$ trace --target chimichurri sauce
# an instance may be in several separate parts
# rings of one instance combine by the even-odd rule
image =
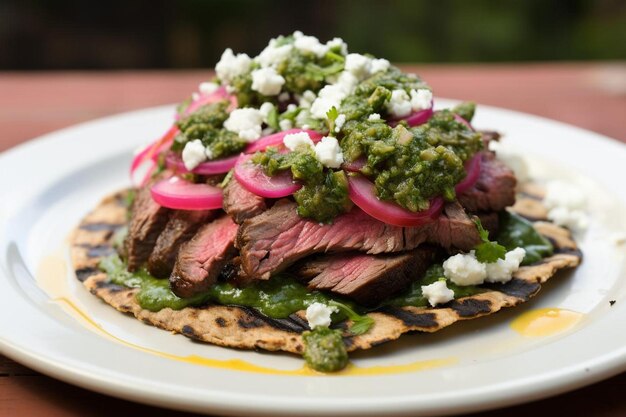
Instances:
[[[302,335],[305,346],[305,350],[303,356],[308,366],[320,372],[334,372],[342,369],[348,364],[348,354],[344,345],[341,331],[322,327],[311,331],[305,331]]]
[[[247,142],[239,137],[236,133],[231,132],[222,128],[224,121],[228,120],[229,114],[227,109],[230,104],[229,100],[224,100],[203,106],[191,114],[182,118],[177,122],[177,126],[180,132],[176,137],[171,148],[173,152],[182,152],[187,142],[198,139],[201,140],[203,145],[207,148],[207,154],[211,155],[213,160],[235,154],[245,148]]]
[[[189,298],[180,298],[171,291],[168,279],[157,279],[150,275],[145,268],[133,273],[127,271],[126,265],[119,256],[113,255],[100,261],[99,267],[106,272],[113,283],[132,288],[139,288],[136,298],[142,308],[152,311],[158,311],[167,307],[177,310],[190,306],[197,306],[211,302],[224,305],[235,305],[251,307],[272,318],[285,318],[295,312],[305,309],[314,302],[328,304],[333,297],[317,291],[310,291],[302,284],[292,277],[285,275],[277,275],[266,281],[258,281],[247,286],[237,287],[230,283],[218,282],[205,292]]]

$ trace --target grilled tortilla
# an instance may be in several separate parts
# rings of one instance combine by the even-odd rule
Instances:
[[[131,314],[145,323],[167,330],[179,333],[193,339],[226,347],[302,353],[305,348],[300,334],[309,328],[303,312],[292,314],[288,319],[272,319],[251,308],[212,305],[174,310],[167,308],[154,312],[142,309],[135,297],[137,290],[110,283],[106,274],[98,269],[100,259],[115,252],[111,242],[115,231],[126,224],[127,212],[124,192],[106,198],[81,223],[72,236],[72,260],[77,277],[89,291],[119,311]],[[412,331],[435,332],[458,321],[472,319],[494,313],[505,307],[512,307],[527,301],[539,291],[542,284],[555,275],[559,269],[576,267],[581,261],[582,255],[568,231],[545,220],[546,211],[541,204],[541,195],[534,187],[523,189],[513,210],[532,221],[536,230],[551,240],[554,246],[554,254],[533,265],[521,267],[512,280],[504,284],[492,284],[489,291],[455,300],[441,307],[431,308],[403,307],[389,307],[367,314],[375,320],[375,325],[365,335],[353,336],[345,330],[344,341],[348,351],[366,349],[398,338],[404,333]],[[342,329],[347,329],[349,323],[341,323]]]

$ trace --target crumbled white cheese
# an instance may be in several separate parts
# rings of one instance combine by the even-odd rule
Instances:
[[[241,109],[236,109],[231,112],[228,119],[224,122],[223,126],[227,130],[238,134],[241,139],[251,142],[259,138],[261,135],[263,119],[263,115],[259,110],[251,108],[245,108]]]
[[[511,280],[513,273],[517,271],[526,254],[525,249],[518,247],[506,253],[504,259],[499,259],[493,263],[482,263],[477,260],[475,255],[475,251],[472,251],[467,254],[458,254],[449,258],[443,263],[444,275],[454,283],[461,286],[474,285],[479,285],[485,282],[498,282],[502,283]]]
[[[315,149],[316,158],[326,167],[331,168],[339,168],[344,161],[342,151],[336,138],[332,137],[323,137],[321,141],[316,144]]]
[[[335,132],[340,132],[342,128],[346,121],[346,115],[344,114],[339,114],[335,120]]]
[[[186,170],[192,170],[207,159],[207,156],[205,151],[205,147],[199,139],[187,142],[182,152],[182,157]]]
[[[316,302],[308,306],[307,310],[305,315],[308,322],[309,326],[312,330],[318,327],[329,327],[331,323],[331,313],[338,311],[337,307],[331,306]]]
[[[327,85],[320,90],[317,97],[312,104],[310,110],[312,116],[318,119],[325,119],[327,113],[332,107],[339,108],[341,101],[348,95],[342,85],[336,84],[331,85]]]
[[[366,56],[360,54],[352,53],[345,56],[345,70],[351,73],[359,79],[363,79],[369,76],[371,72],[372,59]]]
[[[483,283],[487,276],[486,265],[480,262],[476,259],[474,251],[467,254],[458,254],[449,258],[443,263],[444,273],[445,277],[449,279],[454,283],[458,285],[477,285]]]
[[[212,82],[201,82],[198,88],[199,92],[205,95],[209,95],[215,92],[219,88],[219,84]]]
[[[327,85],[318,92],[318,96],[312,104],[310,110],[313,117],[317,119],[326,119],[326,113],[333,107],[339,108],[342,100],[354,91],[355,88],[358,83],[358,79],[349,71],[343,71],[339,76],[334,84]]]
[[[348,48],[346,43],[341,38],[337,37],[336,37],[326,43],[326,45],[329,49],[333,49],[338,48],[340,53],[343,55],[347,55],[348,51]]]
[[[370,74],[374,74],[378,72],[384,72],[388,70],[390,66],[390,62],[386,59],[374,59],[371,61],[370,70]]]
[[[265,124],[268,124],[270,112],[271,114],[275,107],[272,102],[265,102],[260,106],[259,111],[261,113],[262,119]]]
[[[346,55],[345,62],[345,72],[348,72],[354,75],[358,80],[362,80],[378,72],[383,72],[388,70],[390,66],[390,62],[385,59],[373,59],[363,55],[354,53]]]
[[[283,143],[289,150],[294,151],[301,148],[314,148],[314,144],[307,132],[299,132],[285,135],[283,139]]]
[[[252,71],[252,90],[257,91],[266,96],[274,96],[279,94],[286,80],[281,75],[277,73],[275,69],[271,67],[267,67]]]
[[[246,54],[239,54],[235,55],[231,49],[227,48],[222,55],[220,61],[216,64],[215,71],[220,80],[224,83],[230,83],[234,77],[241,75],[249,71],[252,61],[250,57]]]
[[[310,108],[313,102],[314,102],[317,97],[314,92],[310,90],[306,90],[299,99],[299,107],[306,108]]]
[[[341,99],[338,100],[324,97],[318,97],[312,105],[311,108],[311,115],[318,119],[324,119],[328,111],[333,107],[338,108],[341,101]]]
[[[295,125],[303,129],[308,129],[308,122],[309,124],[311,118],[311,114],[309,110],[307,109],[302,109],[296,116],[295,121]]]
[[[293,127],[292,121],[288,119],[284,119],[279,121],[279,126],[282,131],[284,131],[292,129]]]
[[[355,75],[348,71],[342,71],[339,75],[337,79],[335,84],[343,90],[346,95],[351,94],[354,90],[359,82]]]
[[[387,104],[387,109],[392,116],[398,118],[405,117],[409,115],[412,111],[412,107],[411,100],[408,94],[404,90],[400,89],[392,90],[392,95],[390,100]]]
[[[373,113],[369,115],[368,118],[369,121],[374,121],[381,120],[381,118],[380,114],[376,113]]]
[[[431,91],[427,89],[419,89],[417,90],[413,89],[410,91],[411,101],[411,106],[413,111],[417,111],[424,110],[428,109],[432,107],[433,96]]]
[[[293,44],[288,44],[277,46],[277,41],[274,39],[272,39],[267,46],[255,59],[262,67],[275,67],[277,66],[287,59],[293,48]]]
[[[440,280],[425,286],[421,286],[422,295],[427,298],[430,305],[434,307],[438,304],[444,304],[454,299],[454,292],[448,288],[445,280]]]
[[[589,221],[587,213],[585,211],[576,209],[570,209],[564,206],[560,206],[551,209],[548,211],[547,218],[559,226],[563,226],[574,231],[582,231],[588,228]]]
[[[587,213],[585,212],[586,204],[586,197],[583,191],[578,187],[572,184],[565,182],[556,180],[549,182],[546,186],[546,193],[543,202],[548,210],[547,218],[558,225],[567,227],[574,231],[581,231],[587,228],[589,221]]]
[[[311,36],[306,36],[299,32],[294,32],[295,41],[294,42],[294,47],[302,52],[307,53],[311,53],[315,55],[319,58],[323,57],[327,53],[329,49],[328,45],[321,44],[317,37]]]
[[[512,278],[513,273],[517,271],[526,254],[525,249],[518,247],[511,251],[507,252],[504,259],[499,259],[495,262],[486,264],[487,277],[485,281],[488,282],[498,282],[502,283],[510,281]]]

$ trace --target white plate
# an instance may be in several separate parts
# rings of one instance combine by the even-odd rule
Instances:
[[[567,178],[585,188],[590,196],[591,228],[581,240],[585,263],[573,273],[560,274],[542,290],[540,296],[523,306],[488,317],[462,323],[432,335],[411,335],[370,351],[354,355],[354,363],[373,375],[309,376],[241,371],[228,368],[230,358],[265,369],[296,370],[302,367],[302,359],[289,355],[237,351],[197,343],[143,324],[117,312],[86,292],[66,268],[67,236],[80,219],[106,194],[128,185],[127,172],[132,150],[163,132],[171,121],[172,107],[150,109],[99,120],[47,135],[1,155],[0,267],[0,352],[41,372],[89,389],[157,406],[209,413],[260,415],[361,415],[400,414],[423,415],[459,413],[498,407],[553,395],[626,371],[626,284],[619,281],[624,275],[625,247],[611,243],[611,233],[625,231],[623,206],[626,201],[626,146],[584,130],[532,116],[481,106],[474,125],[506,132],[506,142],[526,153],[534,176]],[[511,329],[510,322],[522,313],[544,307],[571,309],[584,314],[584,318],[569,331],[542,338],[525,338]],[[70,301],[92,321],[79,317],[59,295]],[[49,292],[37,286],[36,274]],[[407,373],[405,365],[410,363],[414,370]],[[192,356],[196,361],[175,360]],[[611,308],[609,300],[618,300]]]

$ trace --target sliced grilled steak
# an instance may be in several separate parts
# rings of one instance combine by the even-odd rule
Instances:
[[[469,212],[486,211],[499,211],[515,203],[515,188],[517,182],[513,171],[502,162],[496,159],[493,153],[487,152],[483,154],[481,172],[477,182],[468,190],[458,195],[458,200]]]
[[[171,210],[160,206],[151,197],[150,186],[140,188],[137,192],[132,208],[128,234],[124,242],[124,252],[127,259],[129,272],[135,271],[147,261],[154,248],[157,239],[165,227],[170,217]]]
[[[328,290],[351,298],[364,305],[374,305],[404,289],[412,282],[421,276],[433,261],[436,251],[433,247],[424,246],[417,249],[406,252],[376,255],[369,255],[357,252],[352,252],[343,254],[323,255],[309,260],[305,260],[293,271],[301,277],[310,279],[308,288],[323,290]]]
[[[495,239],[498,233],[499,229],[499,217],[498,212],[483,212],[474,214],[480,219],[482,225],[489,233],[490,239]]]
[[[388,225],[371,217],[356,207],[349,212],[336,218],[333,224],[327,225],[299,217],[294,203],[287,200],[280,200],[269,210],[243,223],[238,231],[236,245],[240,250],[241,263],[244,274],[252,279],[268,279],[270,275],[283,270],[298,260],[314,253],[327,252],[358,251],[374,254],[403,251],[413,249],[423,242],[435,243],[447,248],[454,247],[464,250],[469,250],[479,243],[480,239],[474,224],[458,203],[447,204],[438,219],[431,223],[418,227],[399,227]]]
[[[233,219],[236,223],[240,224],[245,220],[261,213],[266,210],[267,206],[264,198],[252,193],[245,188],[234,178],[232,178],[224,189],[224,194],[223,205],[224,209]]]
[[[216,281],[222,269],[236,254],[234,242],[238,227],[229,216],[225,215],[212,222],[204,225],[200,228],[193,238],[181,246],[173,271],[170,277],[170,285],[174,293],[181,297],[189,297],[205,290]]]
[[[201,225],[211,220],[215,215],[215,211],[195,211],[177,210],[173,214],[166,225],[165,228],[156,241],[155,246],[148,260],[148,269],[151,274],[158,278],[168,278],[172,272],[180,246],[191,238],[198,230]]]

